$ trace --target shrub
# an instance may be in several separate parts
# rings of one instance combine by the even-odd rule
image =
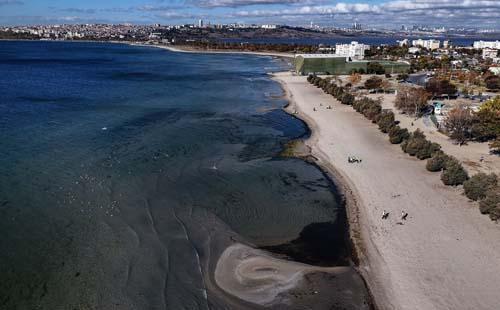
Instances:
[[[415,156],[421,160],[429,158],[435,153],[440,150],[440,146],[436,143],[432,143],[426,139],[424,134],[418,129],[413,133],[412,133],[408,139],[402,143],[401,147],[402,147],[403,151],[407,153],[411,156]]]
[[[425,141],[422,145],[422,146],[418,151],[416,155],[417,159],[424,160],[432,157],[436,152],[440,151],[441,147],[439,144],[431,142],[427,140],[425,140]]]
[[[385,73],[385,69],[380,63],[376,62],[369,62],[367,66],[367,73],[372,74],[383,74]]]
[[[382,81],[383,81],[380,77],[374,76],[372,76],[366,81],[364,85],[366,89],[379,89],[382,85]]]
[[[431,158],[427,161],[426,168],[428,171],[435,172],[441,171],[446,168],[445,167],[446,163],[451,159],[451,157],[442,152],[436,152],[432,158]]]
[[[408,139],[410,135],[407,129],[405,128],[401,129],[398,125],[394,125],[389,131],[389,139],[392,144],[399,144]]]
[[[441,175],[441,179],[444,184],[450,186],[455,186],[463,184],[468,178],[468,174],[460,163],[455,159],[448,161]]]
[[[374,121],[380,114],[382,110],[380,103],[376,102],[377,101],[372,101],[364,107],[363,112],[362,112],[364,116],[370,120]]]
[[[396,125],[394,113],[391,111],[385,111],[387,112],[382,112],[380,116],[377,121],[379,128],[383,133],[387,133]]]
[[[357,112],[362,113],[363,113],[364,110],[368,108],[369,105],[374,104],[374,100],[371,99],[366,97],[360,98],[362,99],[357,100],[353,103],[353,107]]]
[[[499,190],[498,186],[487,191],[485,198],[480,202],[480,212],[483,214],[489,214],[491,219],[496,221],[496,220],[500,219],[500,188]]]
[[[492,188],[497,185],[497,177],[494,173],[488,174],[482,173],[478,173],[465,182],[464,183],[464,191],[466,196],[470,199],[475,201],[480,200],[486,197],[486,192]]]
[[[491,75],[493,76],[487,76],[489,77],[485,78],[485,83],[488,90],[499,90],[500,88],[500,77],[495,75]]]
[[[341,97],[340,100],[342,104],[348,105],[352,105],[354,102],[355,98],[352,94],[348,93],[344,93]]]

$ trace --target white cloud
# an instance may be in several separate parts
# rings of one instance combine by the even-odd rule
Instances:
[[[256,5],[262,5],[281,4],[285,5],[290,4],[306,4],[311,1],[305,0],[188,0],[187,2],[194,5],[202,7],[212,8],[217,7],[236,7]]]
[[[480,0],[476,1],[470,0],[415,0],[411,1],[403,0],[390,1],[379,4],[357,3],[344,3],[342,2],[330,5],[308,5],[283,9],[240,10],[233,13],[233,17],[252,18],[268,18],[272,17],[284,19],[288,16],[308,16],[311,18],[331,18],[335,15],[335,19],[349,19],[354,20],[358,18],[366,20],[366,24],[379,23],[391,24],[405,22],[412,22],[450,24],[464,25],[473,23],[479,26],[481,22],[500,26],[500,0]]]

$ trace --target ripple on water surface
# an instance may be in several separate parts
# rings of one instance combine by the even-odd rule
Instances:
[[[0,76],[0,244],[0,293],[0,309],[66,309],[95,308],[99,309],[208,308],[209,303],[235,307],[234,300],[222,298],[205,278],[231,238],[275,250],[300,260],[296,247],[292,250],[282,245],[309,242],[302,230],[314,223],[337,223],[344,231],[343,211],[330,183],[318,169],[300,160],[275,158],[287,141],[308,133],[303,123],[274,108],[284,106],[279,85],[269,80],[263,68],[283,69],[282,62],[268,57],[175,54],[157,49],[93,43],[29,42],[0,42],[0,70],[10,74]],[[344,253],[346,244],[338,241],[338,253]]]

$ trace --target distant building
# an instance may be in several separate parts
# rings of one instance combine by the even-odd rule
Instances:
[[[412,42],[412,46],[417,47],[421,47],[426,48],[432,50],[439,49],[440,47],[440,41],[438,40],[428,39],[430,40],[417,39],[419,40],[413,40]]]
[[[203,28],[204,24],[203,20],[201,19],[199,19],[198,23],[198,27],[201,28]]]
[[[500,75],[500,67],[491,67],[490,66],[489,71],[496,75]]]
[[[360,23],[356,22],[355,21],[352,25],[352,29],[355,30],[362,30],[362,25]]]
[[[352,60],[348,57],[329,54],[298,54],[295,58],[295,67],[296,73],[301,75],[316,74],[349,74],[355,71],[367,72],[368,64],[372,61],[360,60]],[[410,67],[409,63],[405,62],[383,61],[376,61],[384,67],[387,73],[407,73]]]
[[[403,47],[401,46],[409,46],[409,40],[407,39],[402,39],[404,40],[399,40],[397,41],[399,45],[399,46]]]
[[[443,48],[447,49],[450,48],[451,48],[451,41],[447,40],[443,41]]]
[[[160,39],[161,37],[161,33],[152,33],[149,35],[149,39],[154,40]]]
[[[273,24],[265,24],[261,26],[261,28],[266,29],[277,29],[277,25]]]
[[[476,49],[482,49],[486,48],[495,49],[500,49],[500,41],[484,41],[480,40],[482,41],[476,41],[473,43],[473,47]]]
[[[410,47],[408,50],[408,51],[410,54],[414,54],[418,52],[420,52],[420,48],[418,47]]]
[[[354,59],[363,59],[364,57],[365,50],[369,49],[370,47],[369,45],[361,44],[355,41],[353,41],[349,44],[336,44],[335,51],[335,55],[337,56],[346,57],[350,57]]]
[[[493,59],[497,57],[499,52],[497,49],[485,48],[482,51],[482,57],[483,59],[487,59],[488,58]]]

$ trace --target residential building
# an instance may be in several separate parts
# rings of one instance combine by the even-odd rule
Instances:
[[[370,47],[369,45],[361,44],[355,41],[353,41],[349,44],[336,44],[335,51],[335,55],[338,56],[345,57],[349,57],[353,59],[362,59],[364,58],[365,50],[369,49]]]
[[[412,42],[412,46],[417,47],[421,47],[426,48],[432,50],[439,49],[440,47],[440,41],[438,40],[431,39],[427,40],[420,39],[416,40],[413,40]]]
[[[489,58],[492,59],[496,58],[499,52],[499,50],[495,49],[488,48],[484,48],[482,51],[482,58],[485,59]]]
[[[486,48],[495,49],[500,49],[500,41],[496,40],[497,41],[484,41],[480,40],[482,41],[475,41],[473,45],[474,48],[477,49],[482,49]]]

